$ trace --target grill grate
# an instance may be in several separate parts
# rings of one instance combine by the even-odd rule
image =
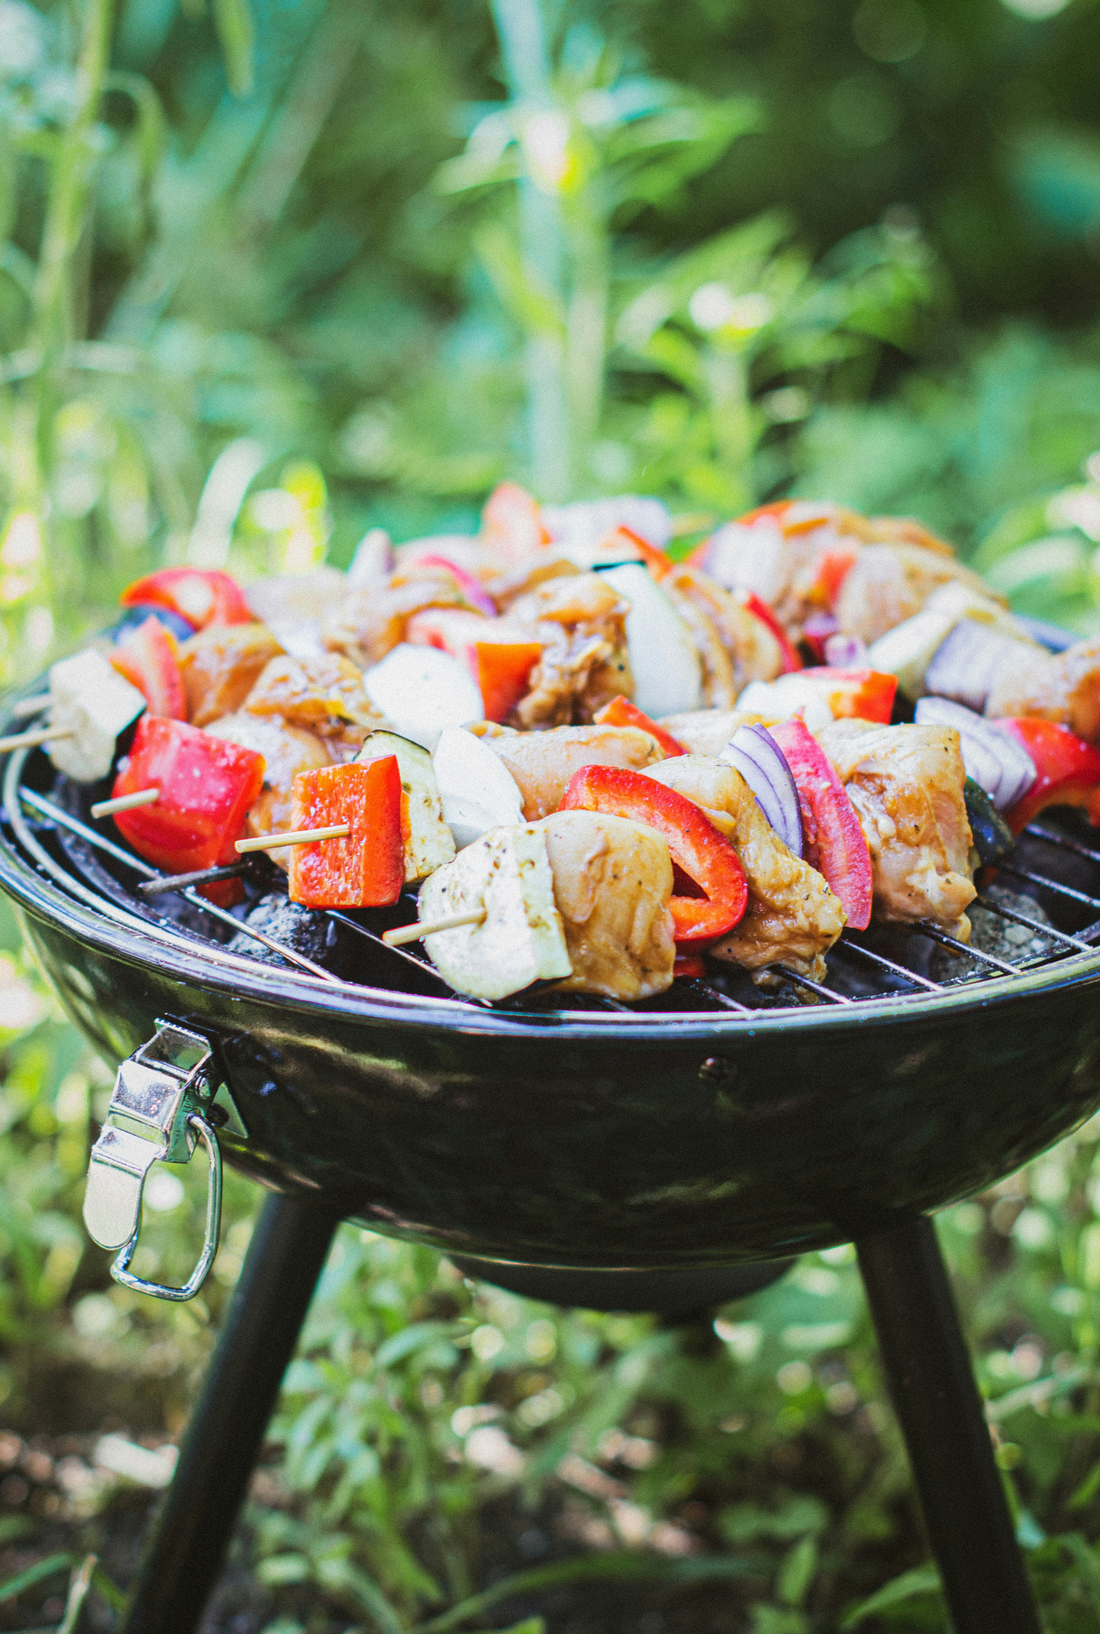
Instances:
[[[394,910],[324,910],[305,916],[337,943],[336,968],[206,900],[182,878],[171,881],[72,809],[83,812],[86,794],[59,777],[48,795],[42,789],[53,770],[40,750],[23,750],[10,755],[2,793],[5,834],[25,862],[98,911],[175,945],[200,943],[214,960],[248,968],[250,960],[226,946],[231,937],[255,946],[258,957],[277,956],[305,975],[325,984],[352,985],[383,997],[447,1003],[457,1010],[484,1009],[544,1017],[583,1012],[631,1015],[720,1013],[749,1020],[760,1014],[809,1004],[864,1009],[887,997],[924,1005],[958,986],[1024,975],[1099,950],[1100,851],[1088,843],[1090,832],[1080,812],[1047,813],[1024,833],[1011,863],[1000,864],[995,885],[982,889],[970,911],[980,908],[972,944],[964,944],[935,925],[874,926],[866,933],[845,932],[828,956],[828,980],[816,981],[782,964],[773,965],[763,986],[732,967],[709,960],[705,977],[678,977],[666,993],[638,1004],[535,987],[496,1004],[454,993],[422,953],[384,943],[381,931],[415,917],[414,899],[407,895]],[[253,906],[260,894],[270,894],[284,877],[259,857],[242,874]],[[1004,930],[1016,928],[1021,952],[1006,957]],[[989,947],[989,927],[1002,926],[999,950]],[[1013,901],[1004,901],[1005,876],[1011,883]]]

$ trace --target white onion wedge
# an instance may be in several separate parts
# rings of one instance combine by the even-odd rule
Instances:
[[[450,829],[457,849],[462,850],[490,829],[523,823],[523,799],[514,778],[498,756],[476,735],[459,727],[450,726],[442,730],[433,757],[433,765],[443,807],[444,820]]]
[[[698,649],[687,626],[668,597],[642,563],[627,562],[601,571],[601,575],[631,607],[626,617],[627,644],[634,681],[634,702],[653,719],[702,706],[702,674]]]
[[[402,643],[364,674],[364,688],[371,701],[385,716],[396,732],[432,751],[444,727],[484,720],[484,708],[480,690],[466,666],[457,659],[435,648]]]

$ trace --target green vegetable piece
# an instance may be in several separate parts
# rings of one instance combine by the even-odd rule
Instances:
[[[983,865],[995,863],[1009,854],[1015,846],[1015,837],[1008,825],[994,806],[987,792],[974,780],[967,777],[964,786],[964,797],[975,848]]]

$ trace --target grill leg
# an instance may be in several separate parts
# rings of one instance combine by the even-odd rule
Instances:
[[[894,1406],[902,1428],[932,1550],[937,1561],[956,1634],[1040,1634],[1040,1627],[938,1241],[931,1221],[921,1220],[856,1242],[860,1267]]]
[[[217,1577],[278,1393],[339,1219],[309,1202],[273,1194],[262,1209],[198,1403],[191,1416],[175,1475],[153,1522],[117,1634],[194,1634]]]

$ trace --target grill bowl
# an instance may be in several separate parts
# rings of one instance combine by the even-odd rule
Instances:
[[[569,1268],[699,1270],[791,1255],[869,1234],[982,1189],[1034,1156],[1100,1108],[1100,952],[1077,952],[1021,974],[857,1002],[736,1012],[492,1009],[347,981],[329,982],[238,956],[66,886],[36,863],[12,825],[10,796],[21,771],[12,758],[0,848],[0,885],[15,902],[27,939],[71,1018],[108,1060],[119,1061],[151,1036],[162,1017],[208,1034],[247,1134],[220,1132],[226,1159],[271,1188],[309,1193],[377,1230],[481,1260]],[[44,756],[28,762],[27,782],[48,786]]]

